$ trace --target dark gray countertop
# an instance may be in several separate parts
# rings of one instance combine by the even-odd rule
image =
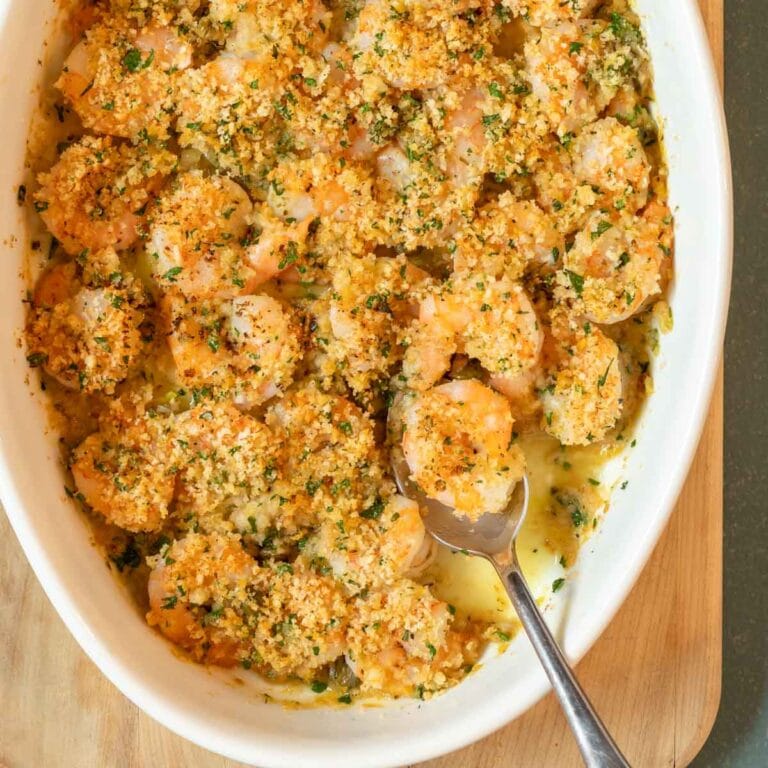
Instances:
[[[723,692],[719,714],[711,736],[693,765],[697,768],[762,768],[768,765],[768,587],[765,580],[768,567],[768,337],[768,42],[768,3],[764,0],[726,0],[726,103],[733,160],[735,195],[735,260],[732,299],[726,343],[725,418],[725,564],[725,604]]]

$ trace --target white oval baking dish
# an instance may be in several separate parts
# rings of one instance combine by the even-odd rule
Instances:
[[[246,687],[231,685],[228,674],[211,672],[176,659],[166,643],[146,625],[90,543],[86,524],[65,498],[54,436],[47,432],[41,398],[32,389],[23,350],[18,343],[25,287],[19,273],[28,237],[22,212],[15,202],[16,187],[22,179],[29,118],[36,102],[36,89],[45,76],[46,41],[55,47],[59,38],[54,0],[0,0],[0,111],[5,117],[0,159],[0,233],[4,244],[0,300],[6,308],[0,317],[0,492],[7,514],[33,568],[60,616],[82,647],[120,691],[162,724],[201,746],[261,768],[385,767],[420,761],[459,748],[494,731],[529,708],[548,690],[545,678],[524,637],[519,637],[502,657],[492,658],[458,687],[428,702],[404,701],[377,708],[290,710],[265,702]],[[722,346],[730,280],[732,238],[729,153],[718,88],[696,0],[637,0],[654,62],[658,109],[664,123],[670,169],[670,198],[676,217],[676,280],[670,297],[676,322],[664,341],[655,369],[656,390],[642,416],[637,447],[630,454],[625,475],[628,489],[615,496],[611,510],[598,532],[582,550],[570,587],[559,603],[567,603],[567,619],[557,629],[569,658],[580,659],[603,630],[623,602],[660,536],[692,460],[708,405]],[[553,622],[566,615],[562,604],[552,612]]]

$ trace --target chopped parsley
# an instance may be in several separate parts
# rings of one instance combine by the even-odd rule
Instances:
[[[503,99],[503,93],[498,83],[494,81],[489,84],[488,88],[489,94],[493,97],[499,99]]]
[[[606,220],[600,220],[595,229],[590,234],[591,238],[593,241],[597,239],[614,226],[608,221]]]
[[[135,48],[131,48],[125,54],[122,61],[123,66],[131,73],[135,73],[147,68],[153,63],[155,56],[155,52],[153,48],[145,59],[143,59],[141,51]]]
[[[568,278],[572,287],[579,298],[582,294],[584,286],[584,277],[568,269],[564,269],[564,272]]]
[[[179,266],[171,267],[163,276],[163,280],[164,279],[170,282],[176,282],[176,279],[183,270],[183,268]]]
[[[36,352],[28,355],[26,359],[31,368],[35,368],[40,367],[46,363],[48,359],[48,354],[41,352]]]
[[[377,498],[371,505],[360,512],[360,516],[366,519],[378,519],[381,515],[385,506],[383,499],[377,497]]]

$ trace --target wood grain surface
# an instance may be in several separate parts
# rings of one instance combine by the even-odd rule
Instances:
[[[720,375],[697,457],[671,522],[641,578],[612,624],[578,667],[578,675],[632,764],[638,768],[676,768],[688,765],[703,744],[715,719],[720,697],[722,606],[722,381]],[[138,710],[107,681],[74,642],[48,602],[26,562],[4,516],[0,519],[0,768],[183,768],[236,768],[240,765],[202,750],[167,731]],[[518,720],[478,744],[448,756],[422,764],[421,768],[573,768],[580,765],[577,749],[555,700],[550,695]],[[700,0],[720,73],[722,69],[723,0]]]

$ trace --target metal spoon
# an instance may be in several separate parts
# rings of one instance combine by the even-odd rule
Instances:
[[[452,549],[482,557],[491,562],[501,578],[513,606],[548,676],[576,739],[583,759],[588,768],[630,768],[628,764],[593,708],[547,626],[525,581],[517,559],[515,542],[527,513],[529,495],[527,477],[518,483],[504,513],[484,515],[474,522],[465,517],[457,517],[452,509],[428,497],[411,478],[410,470],[401,451],[396,444],[391,453],[392,468],[397,485],[402,494],[418,502],[426,512],[424,519],[425,527],[436,540]]]

